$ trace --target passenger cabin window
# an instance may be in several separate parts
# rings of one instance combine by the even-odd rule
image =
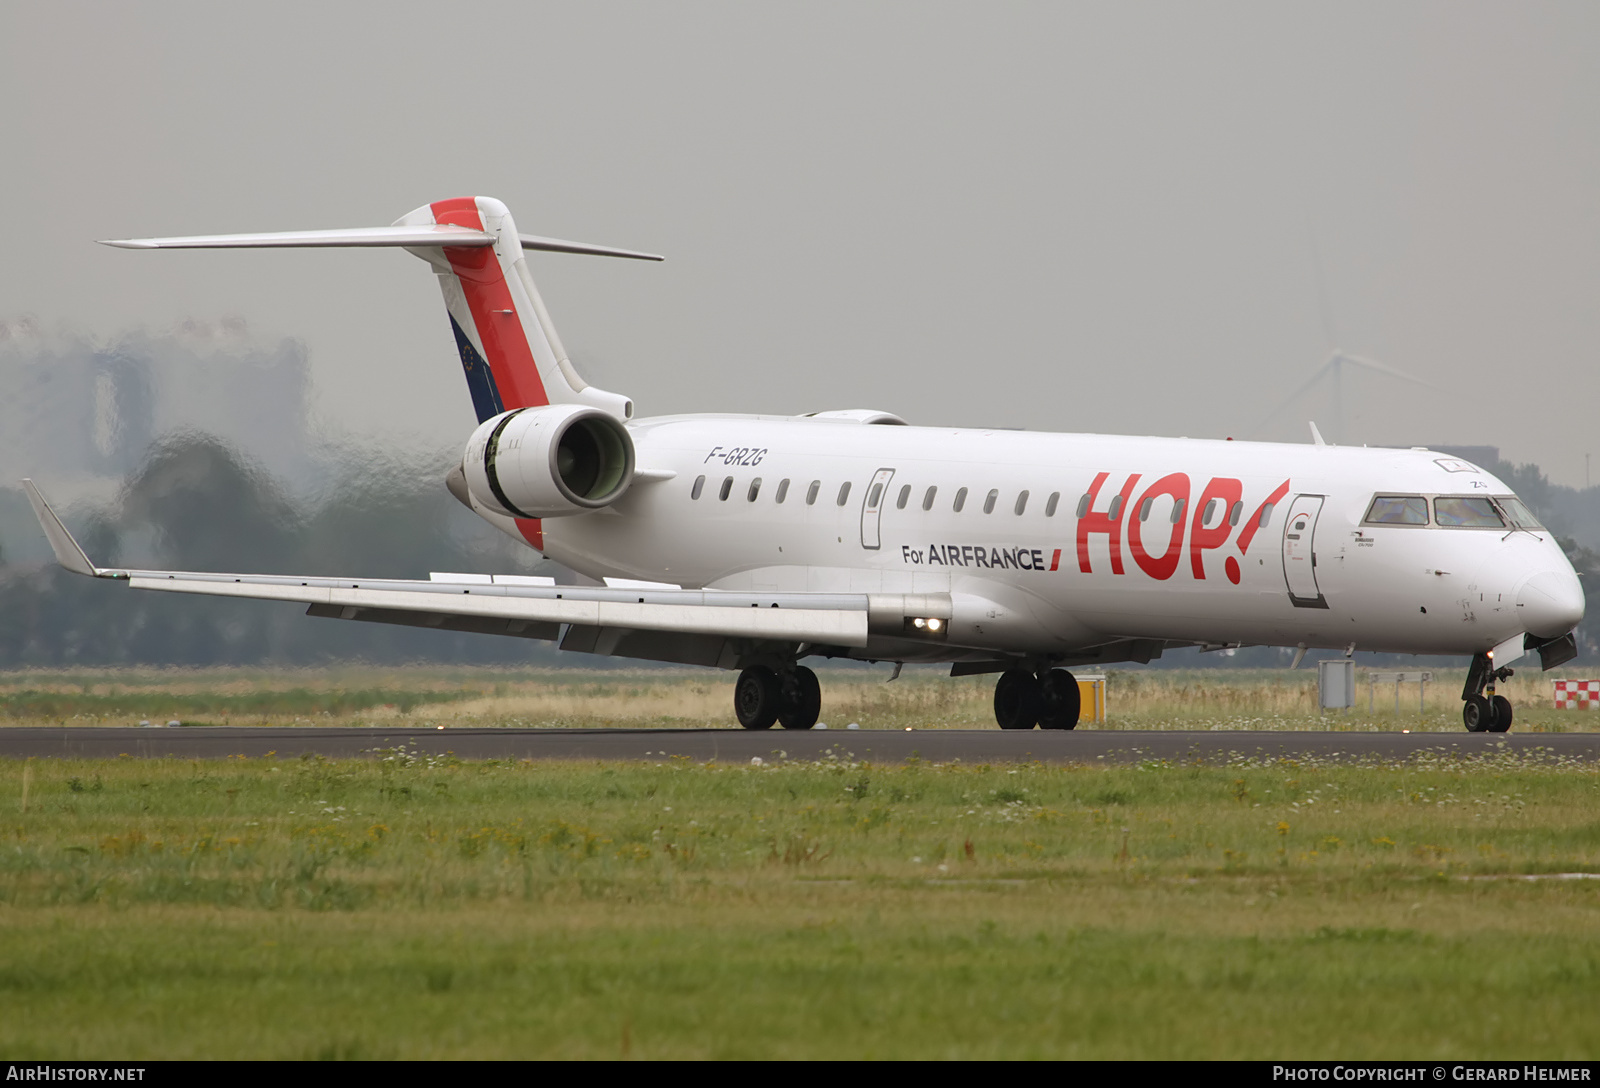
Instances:
[[[1112,499],[1106,516],[1113,522],[1119,518],[1123,503],[1123,496],[1119,494]]]
[[[1148,521],[1153,505],[1153,498],[1145,498],[1140,506],[1138,517],[1139,521],[1144,522]]]
[[[697,500],[701,497],[706,479],[705,475],[699,475],[695,481],[692,488],[691,495],[692,500]]]
[[[848,500],[849,493],[851,488],[851,483],[847,481],[841,485],[836,502],[836,505],[843,507]]]
[[[1201,521],[1202,526],[1209,527],[1215,514],[1218,504],[1217,499],[1212,499],[1207,502]]]
[[[719,499],[724,502],[729,498],[734,479],[729,475],[724,481],[720,488]]]
[[[1029,495],[1029,490],[1022,490],[1019,494],[1014,507],[1014,513],[1019,516],[1023,514],[1025,510]]]
[[[780,505],[785,501],[790,482],[789,478],[784,478],[779,484],[775,494],[775,502]]]
[[[968,493],[968,489],[964,487],[959,489],[955,496],[953,504],[953,511],[958,513],[962,511]]]
[[[936,498],[937,486],[930,486],[927,490],[923,500],[922,507],[924,511],[930,511]]]
[[[1276,504],[1268,503],[1262,507],[1258,521],[1258,527],[1263,529],[1267,527],[1271,519]]]
[[[1185,508],[1187,503],[1187,499],[1180,498],[1175,503],[1170,516],[1170,523],[1177,524],[1182,520]]]
[[[883,484],[874,484],[870,490],[867,505],[868,508],[876,508],[878,504],[883,488]],[[843,505],[843,497],[842,495],[840,505]]]
[[[1231,508],[1229,516],[1229,526],[1237,526],[1242,515],[1243,507],[1242,501],[1236,501]]]
[[[908,503],[911,492],[911,485],[907,484],[902,487],[896,502],[896,508],[901,510],[905,509]]]
[[[999,493],[998,489],[992,489],[986,497],[983,509],[984,513],[988,514],[992,513],[995,507]]]
[[[1375,497],[1364,519],[1364,524],[1385,525],[1428,525],[1427,500],[1420,496],[1390,496],[1380,495]]]
[[[806,501],[807,505],[814,505],[819,493],[820,487],[820,480],[815,480],[810,485],[807,494]]]
[[[1434,500],[1435,523],[1442,527],[1487,528],[1505,528],[1505,522],[1488,497],[1439,497]]]
[[[752,502],[756,502],[762,482],[762,478],[754,478],[751,483],[748,490],[747,501]]]
[[[1049,497],[1047,501],[1045,512],[1045,517],[1054,517],[1056,513],[1060,497],[1060,492],[1054,492]]]
[[[1505,496],[1494,500],[1506,515],[1509,520],[1518,528],[1525,529],[1545,529],[1542,525],[1522,501],[1514,496]]]
[[[1080,499],[1076,511],[1076,517],[1081,519],[1087,516],[1092,500],[1090,493],[1085,493]]]

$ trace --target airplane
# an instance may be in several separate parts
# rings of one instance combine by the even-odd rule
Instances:
[[[438,277],[478,424],[445,483],[455,497],[488,523],[587,579],[587,586],[519,576],[434,574],[422,581],[111,569],[94,566],[30,480],[24,486],[62,567],[146,590],[302,602],[312,616],[536,638],[570,651],[735,670],[734,714],[745,729],[811,729],[819,718],[822,690],[808,658],[948,664],[952,676],[996,674],[994,713],[1001,729],[1074,729],[1081,711],[1071,667],[1152,661],[1173,647],[1293,646],[1298,667],[1308,649],[1472,656],[1461,700],[1467,730],[1505,732],[1514,710],[1494,686],[1527,651],[1547,670],[1573,658],[1585,598],[1568,558],[1509,487],[1476,465],[1429,450],[1337,447],[1320,438],[1307,445],[914,426],[886,410],[846,409],[792,416],[705,414],[637,418],[630,398],[585,384],[570,361],[527,267],[526,250],[661,260],[653,254],[520,234],[506,205],[478,196],[423,205],[389,227],[108,241],[119,248],[399,247],[426,261]]]

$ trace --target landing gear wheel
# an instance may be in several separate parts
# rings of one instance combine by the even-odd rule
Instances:
[[[1042,729],[1073,730],[1079,719],[1081,708],[1081,692],[1076,680],[1069,671],[1062,669],[1053,669],[1039,682],[1040,700],[1039,724]]]
[[[1493,709],[1488,699],[1480,695],[1470,695],[1464,700],[1463,719],[1467,730],[1471,732],[1483,732],[1488,730],[1493,719]]]
[[[744,728],[752,730],[770,729],[777,719],[780,699],[780,688],[777,675],[769,667],[755,666],[742,671],[736,684],[734,700],[737,718]]]
[[[821,694],[820,685],[815,673],[807,667],[797,666],[791,673],[780,680],[780,693],[777,712],[777,720],[786,730],[809,730],[815,725],[820,713]]]
[[[994,705],[997,722],[1002,729],[1032,729],[1038,723],[1041,709],[1040,684],[1031,673],[1020,669],[1013,669],[1004,673],[998,681],[995,692]]]
[[[1503,733],[1508,731],[1511,725],[1513,717],[1513,710],[1509,701],[1503,696],[1495,695],[1492,700],[1492,705],[1494,712],[1492,721],[1488,728],[1489,732]]]

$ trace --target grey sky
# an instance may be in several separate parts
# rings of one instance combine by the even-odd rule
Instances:
[[[664,252],[666,265],[539,255],[533,269],[573,357],[596,383],[633,395],[643,413],[883,407],[915,422],[1243,437],[1337,345],[1427,378],[1437,394],[1366,376],[1346,383],[1347,442],[1488,444],[1581,487],[1600,386],[1600,4],[688,4],[0,4],[0,135],[9,252],[0,272],[0,322],[25,314],[101,335],[240,314],[256,330],[306,341],[322,421],[385,442],[464,442],[473,420],[437,289],[421,263],[399,252],[134,253],[93,246],[95,237],[379,225],[435,198],[483,193],[506,200],[524,231]],[[1310,395],[1265,436],[1303,441],[1307,417],[1335,431],[1327,398]],[[1321,252],[1331,333],[1319,312],[1312,245]]]

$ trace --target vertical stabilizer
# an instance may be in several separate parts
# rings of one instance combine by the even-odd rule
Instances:
[[[491,235],[493,245],[407,247],[410,252],[430,263],[438,276],[475,410],[481,422],[510,409],[574,402],[595,407],[623,420],[632,417],[631,399],[587,385],[572,366],[530,274],[523,252],[525,243],[504,203],[489,197],[469,197],[439,201],[417,209],[396,222],[397,227],[453,226]]]

